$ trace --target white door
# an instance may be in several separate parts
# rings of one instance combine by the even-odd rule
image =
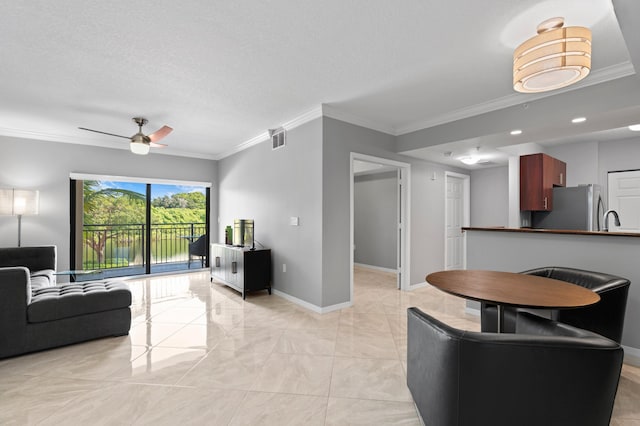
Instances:
[[[468,195],[466,189],[467,188],[468,176],[447,173],[445,177],[446,182],[445,217],[445,270],[465,269],[465,243],[463,234],[461,228],[468,224],[468,207],[466,199]]]
[[[640,171],[613,172],[608,173],[608,209],[613,209],[618,213],[621,226],[617,228],[611,214],[608,221],[610,231],[623,232],[633,232],[640,233]]]

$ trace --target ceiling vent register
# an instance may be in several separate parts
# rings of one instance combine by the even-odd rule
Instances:
[[[285,146],[286,140],[286,132],[284,128],[281,127],[276,129],[269,129],[268,132],[271,139],[272,145],[272,149],[274,150]]]

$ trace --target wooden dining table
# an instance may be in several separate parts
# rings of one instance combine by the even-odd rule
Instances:
[[[588,306],[596,303],[601,299],[598,294],[589,289],[563,281],[532,275],[508,272],[481,270],[451,270],[432,273],[426,276],[426,281],[444,292],[475,301],[491,303],[497,305],[498,317],[497,331],[502,333],[504,322],[504,307],[509,306],[527,308],[564,309]]]

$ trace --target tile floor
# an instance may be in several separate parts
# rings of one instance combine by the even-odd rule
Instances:
[[[406,384],[406,307],[417,306],[455,327],[479,330],[478,318],[464,313],[464,301],[429,287],[407,293],[395,290],[393,275],[356,267],[355,306],[323,315],[312,313],[281,298],[263,293],[250,294],[245,301],[235,292],[223,286],[211,284],[205,271],[129,281],[134,297],[132,329],[129,336],[105,339],[0,361],[0,424],[5,425],[140,425],[144,424],[163,425],[420,425]],[[640,369],[625,365],[611,424],[617,426],[640,425]]]

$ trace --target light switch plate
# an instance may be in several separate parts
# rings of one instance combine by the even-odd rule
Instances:
[[[299,226],[299,217],[290,217],[290,225],[293,226]]]

